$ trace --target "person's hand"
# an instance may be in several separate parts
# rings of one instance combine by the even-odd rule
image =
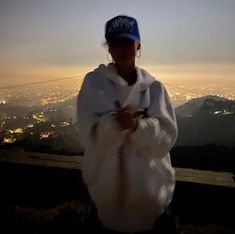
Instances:
[[[121,128],[124,129],[130,129],[131,131],[135,131],[138,125],[138,121],[140,117],[140,115],[138,111],[134,108],[129,106],[122,108],[118,110],[115,116],[116,118],[116,120]]]

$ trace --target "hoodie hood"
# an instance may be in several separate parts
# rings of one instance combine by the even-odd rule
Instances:
[[[108,79],[112,82],[120,86],[128,86],[128,84],[118,73],[116,67],[114,63],[110,63],[107,65],[102,64],[97,68],[94,71],[100,74],[104,77]],[[136,67],[137,73],[137,80],[136,82],[140,84],[140,90],[141,92],[148,88],[155,80],[156,79],[152,76],[146,71],[145,70],[138,67]]]

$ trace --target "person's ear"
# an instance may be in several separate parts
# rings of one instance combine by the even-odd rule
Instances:
[[[141,49],[141,45],[142,44],[138,43],[137,48],[137,50],[140,50]]]

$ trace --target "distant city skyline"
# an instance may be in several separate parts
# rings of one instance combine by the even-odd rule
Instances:
[[[76,97],[80,89],[83,79],[82,75],[79,77],[69,77],[57,79],[38,82],[34,82],[20,85],[14,85],[6,86],[2,88],[0,86],[0,105],[8,106],[39,106],[47,108],[51,105],[55,105],[69,102],[73,99],[75,109],[76,103]],[[171,98],[172,103],[174,107],[181,105],[192,99],[197,98],[208,96],[218,96],[226,98],[235,101],[235,84],[231,83],[229,80],[225,80],[219,83],[212,80],[200,80],[200,82],[197,80],[179,79],[177,80],[165,79],[164,85],[165,85]]]
[[[119,14],[131,15],[137,19],[140,29],[142,44],[142,57],[137,61],[137,65],[151,70],[156,77],[174,79],[215,79],[215,82],[221,82],[225,79],[233,81],[235,74],[235,28],[233,24],[235,20],[235,1],[231,0],[168,0],[164,1],[156,0],[145,1],[141,0],[125,1],[102,0],[98,1],[84,0],[50,0],[46,1],[28,0],[0,0],[0,87],[8,84],[23,83],[44,80],[80,74],[84,74],[91,69],[95,68],[99,63],[108,63],[106,58],[107,50],[103,47],[104,37],[104,25],[107,20]]]

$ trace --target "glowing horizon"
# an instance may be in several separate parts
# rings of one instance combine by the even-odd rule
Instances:
[[[228,81],[235,86],[235,64],[170,64],[142,65],[137,62],[137,66],[145,69],[151,73],[155,78],[163,81],[172,80],[192,80],[203,81],[207,82],[208,81],[221,82]],[[38,66],[22,65],[12,66],[8,66],[0,67],[1,86],[16,84],[36,82],[39,81],[46,81],[51,79],[64,78],[74,76],[79,76],[84,77],[86,73],[94,69],[99,65],[94,65],[80,66]]]

